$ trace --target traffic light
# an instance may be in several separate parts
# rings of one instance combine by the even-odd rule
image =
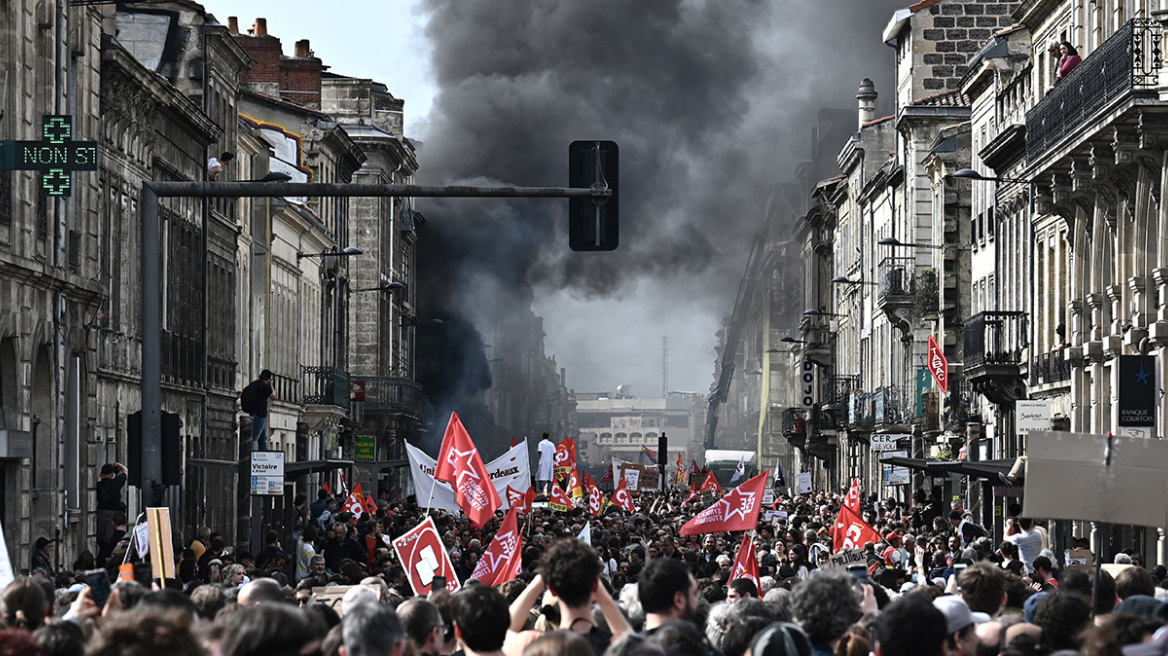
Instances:
[[[619,168],[618,163],[619,148],[614,141],[574,141],[569,146],[569,187],[604,189],[611,191],[611,195],[604,197],[569,199],[569,245],[573,251],[611,251],[619,246],[618,197]]]
[[[162,411],[160,421],[162,472],[162,484],[166,486],[181,485],[182,446],[180,433],[182,421],[179,415]],[[127,418],[128,440],[127,448],[128,454],[128,481],[131,486],[142,487],[141,471],[142,465],[142,412],[131,413]]]

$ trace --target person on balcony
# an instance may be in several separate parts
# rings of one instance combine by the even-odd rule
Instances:
[[[276,400],[277,396],[272,383],[273,373],[265,368],[260,374],[258,379],[247,386],[241,393],[241,409],[252,418],[252,447],[262,451],[267,450],[267,432],[268,400]]]
[[[1060,56],[1057,73],[1056,84],[1068,76],[1078,65],[1082,63],[1082,59],[1074,46],[1069,41],[1062,41],[1059,45],[1059,52]]]

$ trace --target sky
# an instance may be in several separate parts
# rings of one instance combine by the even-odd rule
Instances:
[[[609,139],[621,145],[621,248],[612,253],[572,253],[566,243],[566,201],[417,201],[427,222],[419,236],[419,277],[429,313],[446,318],[466,338],[460,359],[484,366],[486,335],[513,328],[529,307],[544,319],[546,350],[566,370],[568,386],[578,391],[612,391],[623,383],[637,397],[659,396],[662,390],[662,336],[668,336],[668,389],[708,393],[715,377],[717,329],[732,307],[752,237],[761,224],[766,191],[790,180],[796,165],[809,157],[815,111],[822,107],[855,108],[855,91],[864,77],[877,81],[879,115],[891,113],[893,51],[880,42],[880,31],[905,0],[493,0],[347,0],[334,12],[302,0],[209,0],[202,4],[222,22],[235,15],[244,29],[261,15],[289,55],[296,40],[309,39],[316,55],[337,74],[377,79],[405,102],[407,137],[420,141],[418,183],[553,186],[565,185],[568,143],[575,139]]]

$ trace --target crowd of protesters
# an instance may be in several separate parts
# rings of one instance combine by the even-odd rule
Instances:
[[[202,654],[218,656],[320,654],[504,654],[511,656],[631,654],[793,656],[1044,656],[1058,652],[1103,656],[1168,655],[1168,606],[1161,602],[1167,585],[1163,566],[1148,567],[1139,553],[1119,554],[1128,565],[1114,577],[1104,571],[1095,590],[1091,571],[1060,565],[1043,526],[1026,518],[1010,517],[1004,536],[996,540],[962,508],[917,491],[909,505],[867,499],[863,520],[884,538],[862,546],[864,560],[848,569],[832,564],[831,528],[842,502],[840,495],[818,494],[778,500],[752,534],[759,577],[730,579],[742,534],[679,535],[684,522],[718,498],[712,493],[687,502],[684,495],[641,494],[635,514],[611,508],[597,518],[582,509],[562,514],[538,507],[522,519],[522,568],[517,578],[491,588],[470,577],[503,519],[503,512],[479,530],[455,515],[430,512],[463,588],[416,596],[390,541],[419,524],[427,513],[411,500],[379,500],[376,514],[340,512],[340,501],[322,490],[315,501],[296,498],[297,519],[287,543],[273,530],[255,555],[230,547],[224,536],[202,527],[189,542],[176,535],[174,580],[116,580],[130,544],[124,518],[102,541],[107,554],[100,562],[87,552],[66,573],[35,566],[3,590],[0,654]],[[103,567],[114,582],[101,608],[92,599],[99,590],[83,584],[90,572]],[[580,538],[587,525],[590,545]]]

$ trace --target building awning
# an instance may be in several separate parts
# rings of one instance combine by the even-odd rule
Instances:
[[[345,459],[327,459],[319,460],[285,463],[285,478],[296,477],[313,473],[324,472],[353,466],[354,461]],[[237,472],[240,465],[238,461],[193,458],[186,461],[188,465],[210,469]]]
[[[1002,459],[1004,460],[972,461],[961,461],[941,462],[934,465],[934,470],[994,481],[998,481],[1001,475],[1008,474],[1015,463],[1015,459]]]
[[[928,460],[920,458],[914,458],[902,456],[891,456],[880,459],[880,462],[924,472],[934,472],[933,465],[944,462],[945,461]]]
[[[382,461],[370,463],[360,462],[356,465],[362,467],[367,467],[371,470],[379,473],[409,466],[409,459],[396,459],[394,460]]]

